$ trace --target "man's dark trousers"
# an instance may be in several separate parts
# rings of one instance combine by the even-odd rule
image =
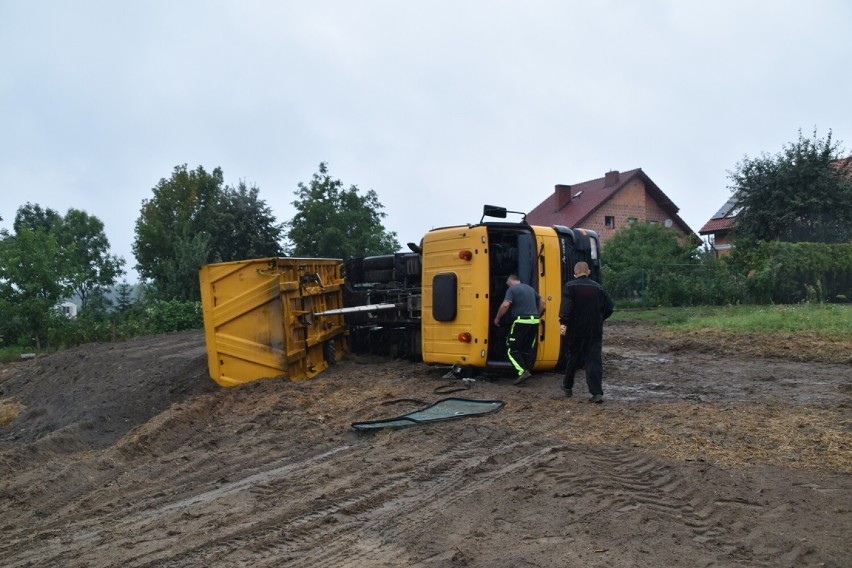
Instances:
[[[590,394],[603,396],[602,383],[602,359],[601,355],[602,345],[602,336],[592,336],[590,337],[575,337],[567,339],[569,352],[565,378],[562,385],[563,389],[573,389],[575,373],[581,362],[585,363],[586,380]]]

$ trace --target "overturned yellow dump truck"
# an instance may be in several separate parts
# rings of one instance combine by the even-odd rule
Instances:
[[[210,264],[201,267],[199,274],[209,372],[212,379],[222,386],[230,387],[266,377],[284,377],[294,380],[308,379],[329,367],[346,348],[344,320],[342,314],[316,318],[313,314],[342,308],[343,266],[341,259],[264,258],[241,261]]]

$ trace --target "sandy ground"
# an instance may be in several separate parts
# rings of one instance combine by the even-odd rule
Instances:
[[[847,363],[804,362],[793,338],[773,351],[755,350],[755,339],[720,342],[719,338],[656,337],[649,326],[609,323],[605,337],[605,404],[588,404],[581,371],[574,399],[561,396],[558,374],[537,374],[524,389],[493,375],[462,391],[437,395],[435,389],[463,386],[444,377],[445,370],[411,362],[350,357],[314,379],[297,383],[269,379],[234,389],[220,389],[206,375],[206,355],[201,332],[150,337],[124,343],[87,345],[31,361],[0,366],[0,404],[18,417],[0,428],[0,566],[292,566],[543,567],[852,566],[852,367]],[[448,396],[506,401],[499,413],[398,429],[358,433],[351,422],[397,416]]]

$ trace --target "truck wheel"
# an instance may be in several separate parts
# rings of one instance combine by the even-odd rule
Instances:
[[[406,263],[406,274],[409,276],[420,276],[422,272],[422,264],[421,259],[418,255],[418,257],[409,258]]]
[[[394,271],[391,267],[390,269],[370,270],[365,271],[364,277],[364,281],[370,283],[379,283],[388,282],[393,281]]]
[[[393,269],[395,260],[393,255],[382,255],[378,256],[365,257],[363,260],[363,266],[365,271],[371,271],[387,269]]]
[[[323,345],[323,358],[329,366],[334,366],[336,363],[336,346],[334,340],[328,340]]]

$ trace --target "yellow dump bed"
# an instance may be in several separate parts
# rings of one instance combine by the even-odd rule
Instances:
[[[285,377],[295,381],[310,378],[328,367],[345,349],[343,315],[314,317],[314,313],[343,308],[342,291],[343,284],[342,261],[332,259],[265,258],[205,265],[200,268],[200,282],[209,372],[212,379],[222,386],[228,387],[267,377]]]

